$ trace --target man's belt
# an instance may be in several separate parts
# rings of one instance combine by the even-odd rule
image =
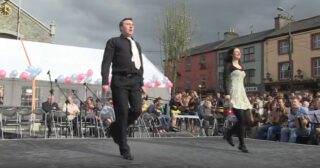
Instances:
[[[120,76],[131,77],[139,74],[136,73],[126,72],[125,72],[114,72],[111,74]]]

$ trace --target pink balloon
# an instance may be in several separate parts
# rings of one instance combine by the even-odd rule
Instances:
[[[90,68],[87,72],[86,76],[89,77],[91,77],[93,74],[93,70],[91,69]]]
[[[153,83],[151,82],[146,82],[145,85],[145,87],[150,88],[152,88],[153,87]]]
[[[172,81],[171,83],[170,81],[166,83],[166,88],[172,88],[173,86]]]
[[[72,81],[71,77],[66,77],[65,76],[64,83],[69,84],[73,83],[72,82]]]
[[[158,88],[161,84],[161,81],[157,80],[155,83],[155,84]]]
[[[85,74],[79,74],[77,77],[77,81],[80,82],[84,80],[85,78]]]
[[[27,80],[29,78],[29,74],[26,72],[22,72],[20,76],[20,79]]]
[[[4,78],[6,75],[6,71],[4,70],[0,70],[0,78]]]

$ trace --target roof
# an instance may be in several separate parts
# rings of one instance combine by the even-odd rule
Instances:
[[[31,19],[37,23],[38,23],[38,25],[44,28],[45,30],[46,28],[46,31],[50,32],[50,28],[40,21],[34,17],[29,13],[27,11],[20,7],[20,10],[27,16]],[[7,3],[18,9],[19,9],[19,5],[18,5],[10,0],[0,0],[0,4],[1,4],[7,1]]]
[[[304,19],[297,21],[292,22],[291,25],[291,29],[292,33],[297,33],[302,31],[316,29],[316,28],[320,28],[320,15],[316,16]],[[282,28],[278,30],[275,30],[273,33],[269,34],[267,38],[271,38],[281,36],[288,34],[289,30],[289,25],[287,25]]]
[[[234,46],[239,46],[256,42],[263,41],[268,35],[274,31],[274,29],[269,29],[271,30],[267,30],[260,32],[254,33],[243,36],[241,36],[237,38],[232,39],[228,41],[227,41],[218,47],[217,50],[220,50],[228,48]]]
[[[189,56],[203,53],[212,51],[216,49],[217,47],[218,46],[224,42],[224,40],[219,40],[221,41],[217,41],[209,43],[208,43],[198,46],[191,48],[187,51],[189,52],[188,54]]]
[[[191,48],[190,55],[193,55],[210,51],[217,50],[221,50],[229,48],[229,47],[245,45],[257,42],[263,41],[266,39],[281,36],[288,34],[289,29],[288,25],[278,30],[272,29],[246,35],[242,36],[226,41],[218,41],[205,44],[195,47]],[[313,17],[293,22],[292,21],[291,27],[292,33],[295,33],[307,30],[311,30],[313,29],[320,28],[320,15]]]

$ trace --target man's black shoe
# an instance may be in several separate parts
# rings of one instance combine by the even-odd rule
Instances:
[[[130,154],[130,152],[128,153],[123,153],[122,155],[124,159],[129,160],[133,160],[134,159],[133,155]]]

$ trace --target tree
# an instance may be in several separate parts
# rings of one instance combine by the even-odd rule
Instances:
[[[160,25],[160,40],[165,56],[165,74],[171,76],[172,74],[173,86],[172,95],[175,95],[176,90],[177,76],[177,64],[181,58],[186,55],[186,52],[189,47],[191,40],[192,24],[191,11],[184,0],[175,3],[167,7],[161,24]],[[169,72],[168,69],[172,69],[172,72]],[[173,73],[170,75],[168,73]]]

